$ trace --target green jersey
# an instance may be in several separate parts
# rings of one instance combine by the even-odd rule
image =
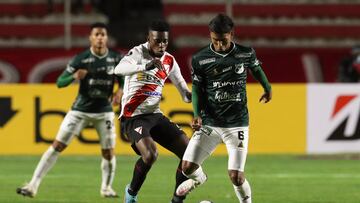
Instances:
[[[249,125],[249,115],[247,105],[246,85],[247,75],[247,70],[250,70],[251,72],[262,71],[259,60],[256,57],[255,51],[251,47],[247,47],[232,43],[232,49],[226,54],[219,53],[214,51],[211,44],[194,54],[192,58],[192,72],[193,86],[199,89],[199,93],[200,117],[202,118],[203,124],[218,127],[240,127]],[[270,91],[270,86],[265,76],[265,81],[260,81],[266,91]]]
[[[87,70],[87,74],[84,79],[80,80],[79,90],[75,101],[72,106],[72,110],[74,110],[91,113],[109,112],[113,110],[110,102],[111,97],[113,93],[113,88],[115,80],[116,75],[113,75],[113,71],[115,67],[120,61],[121,57],[118,53],[110,50],[105,54],[103,56],[99,56],[93,53],[90,48],[89,48],[74,57],[69,63],[65,71],[70,74],[74,73],[79,69],[83,69]],[[123,79],[119,78],[118,80],[120,81]]]

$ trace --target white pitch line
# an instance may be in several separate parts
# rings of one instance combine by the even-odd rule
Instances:
[[[272,178],[285,178],[283,179],[290,178],[336,178],[353,178],[357,179],[360,178],[360,174],[340,173],[315,173],[280,173],[270,174],[272,173],[266,174],[254,174],[248,173],[247,175],[250,177],[254,177],[267,178],[271,179]],[[215,178],[224,178],[228,176],[226,174],[222,175],[213,175],[209,174],[210,177]]]

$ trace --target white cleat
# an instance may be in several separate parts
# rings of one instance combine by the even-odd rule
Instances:
[[[25,186],[16,189],[17,194],[22,195],[26,197],[31,197],[31,198],[35,197],[37,192],[35,188],[34,188],[29,184],[25,184]]]
[[[109,186],[103,189],[101,189],[100,193],[102,197],[109,198],[117,198],[119,197],[115,191]]]
[[[189,179],[185,181],[180,184],[176,190],[176,195],[179,196],[184,196],[188,194],[194,189],[198,186],[201,185],[200,182],[196,181],[192,179]]]

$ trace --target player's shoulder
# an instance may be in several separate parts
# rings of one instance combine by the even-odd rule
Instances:
[[[81,63],[83,60],[88,58],[92,56],[90,49],[90,48],[83,50],[77,54],[71,59],[70,63]]]
[[[88,57],[92,55],[90,48],[86,48],[88,49],[83,50],[76,55],[75,57],[78,58],[84,58]]]
[[[142,44],[135,46],[130,49],[125,56],[130,57],[132,57],[141,56],[144,52],[146,48],[145,44]]]
[[[108,49],[109,51],[109,55],[112,56],[122,56],[122,53],[116,50],[108,48],[110,49]]]
[[[201,48],[192,55],[192,60],[197,61],[202,60],[204,58],[211,56],[212,54],[210,47],[210,45],[206,45],[208,46],[205,46]]]
[[[238,44],[239,43],[234,43],[236,48],[236,52],[239,53],[245,53],[252,54],[256,51],[252,48],[254,47]]]
[[[166,51],[165,51],[164,55],[167,57],[169,57],[173,59],[175,59],[175,57],[170,53]]]

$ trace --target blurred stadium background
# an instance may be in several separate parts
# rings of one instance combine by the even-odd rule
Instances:
[[[255,203],[319,202],[324,203],[336,202],[359,203],[360,171],[359,157],[360,147],[360,85],[336,83],[340,60],[349,53],[352,46],[360,44],[360,0],[354,0],[57,0],[0,0],[0,202],[29,202],[15,195],[15,188],[30,178],[40,155],[49,145],[54,137],[64,115],[71,105],[77,91],[76,85],[62,90],[57,89],[53,84],[71,57],[88,46],[89,24],[98,21],[108,24],[111,38],[109,42],[110,47],[124,53],[132,47],[145,41],[147,25],[153,18],[165,18],[171,25],[169,52],[175,56],[187,82],[191,83],[189,62],[192,53],[209,43],[207,23],[216,13],[224,12],[233,17],[236,25],[236,40],[240,43],[254,47],[268,77],[273,86],[274,97],[269,105],[261,105],[257,102],[261,89],[250,76],[248,93],[251,118],[251,135],[247,168],[248,176],[253,183]],[[65,152],[65,156],[44,181],[44,192],[31,202],[115,202],[100,199],[95,191],[100,179],[97,139],[95,131],[91,127],[82,133],[82,140],[75,140]],[[226,149],[220,145],[214,156],[206,164],[210,179],[203,189],[188,198],[188,202],[198,202],[203,199],[210,199],[217,203],[227,203],[236,202],[230,183],[226,176]],[[168,202],[169,195],[161,195],[164,190],[170,194],[173,186],[163,174],[172,177],[176,164],[175,158],[166,156],[159,160],[143,189],[142,203]],[[182,126],[190,136],[191,105],[182,103],[173,86],[169,84],[165,88],[164,100],[161,105],[163,113]],[[116,150],[119,155],[117,178],[120,184],[115,187],[120,194],[130,177],[135,157],[127,142],[120,137],[120,132]],[[67,173],[79,183],[88,183],[81,185],[68,181]],[[160,149],[162,155],[168,155],[167,151]],[[62,188],[74,188],[71,192]]]

